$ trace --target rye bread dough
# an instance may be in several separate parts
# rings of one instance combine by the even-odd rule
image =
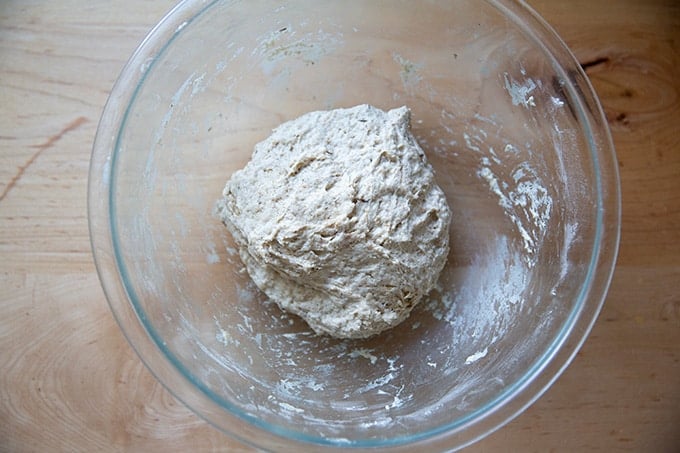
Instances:
[[[405,106],[386,112],[368,105],[360,105],[352,108],[312,112],[278,126],[267,139],[256,145],[250,162],[227,182],[217,208],[219,216],[238,244],[240,256],[255,284],[281,308],[300,316],[318,333],[340,338],[365,338],[381,332],[403,321],[415,306],[434,286],[445,263],[449,248],[450,209],[423,152],[410,131],[410,111]]]

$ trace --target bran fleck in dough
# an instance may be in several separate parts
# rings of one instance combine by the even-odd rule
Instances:
[[[256,145],[250,162],[228,180],[216,210],[237,243],[240,255],[253,281],[266,295],[283,309],[300,316],[318,333],[340,338],[364,338],[377,334],[402,322],[421,299],[432,290],[445,263],[449,248],[450,209],[423,152],[410,131],[410,111],[405,106],[386,112],[368,105],[360,105],[352,108],[312,112],[278,126],[267,139]]]

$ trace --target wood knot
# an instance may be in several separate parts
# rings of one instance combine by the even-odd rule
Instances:
[[[625,112],[621,112],[616,116],[615,120],[620,123],[624,125],[628,125],[629,124],[629,120],[626,113]]]

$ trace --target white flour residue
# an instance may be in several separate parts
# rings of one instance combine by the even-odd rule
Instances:
[[[476,307],[465,306],[476,311],[466,314],[465,317],[472,316],[479,321],[484,321],[488,324],[475,323],[482,326],[488,332],[494,332],[496,336],[489,341],[493,343],[497,337],[503,335],[504,329],[498,327],[489,329],[488,326],[508,317],[508,311],[520,307],[524,299],[523,292],[526,286],[526,263],[523,262],[521,253],[514,249],[505,236],[498,236],[492,248],[498,252],[494,255],[487,258],[480,256],[474,258],[470,273],[476,277],[456,294],[456,302],[463,305],[463,298],[470,300],[476,300]],[[471,335],[475,335],[474,330]]]
[[[206,262],[209,264],[215,264],[221,261],[216,249],[216,245],[211,239],[206,242],[207,253],[206,254]]]
[[[288,395],[296,396],[300,393],[301,389],[308,389],[316,392],[324,389],[324,384],[317,382],[310,376],[304,377],[290,377],[282,379],[279,382],[276,389],[277,393],[285,396]]]
[[[240,344],[239,340],[234,338],[230,333],[229,326],[224,327],[217,316],[213,315],[213,319],[215,326],[215,340],[223,346],[239,346]],[[214,302],[218,300],[223,296],[221,292],[214,292],[211,298]]]
[[[227,331],[220,327],[219,327],[217,332],[216,335],[216,341],[223,345],[223,346],[227,346],[234,341],[231,336]],[[235,342],[238,344],[238,341]]]
[[[154,133],[153,145],[149,152],[145,169],[144,178],[145,187],[148,191],[152,191],[155,186],[155,179],[157,171],[155,151],[156,147],[160,147],[165,144],[163,139],[166,133],[167,128],[172,120],[177,108],[183,103],[182,99],[189,86],[191,86],[195,80],[196,75],[195,72],[189,75],[175,92],[171,98],[167,111],[164,114],[158,127]]]
[[[498,196],[498,202],[508,217],[516,227],[524,245],[524,249],[531,258],[529,262],[533,265],[536,253],[545,235],[551,214],[553,201],[548,191],[534,169],[526,162],[519,164],[511,174],[511,180],[502,180],[492,171],[490,161],[482,158],[482,166],[478,171],[477,175],[486,182],[491,192]]]
[[[473,151],[477,152],[481,152],[481,148],[476,144],[474,139],[467,133],[464,133],[463,135],[467,148]]]
[[[261,68],[266,75],[272,75],[276,66],[285,60],[288,65],[291,58],[295,58],[306,64],[317,64],[321,58],[332,53],[343,44],[344,40],[342,33],[330,33],[320,29],[316,32],[298,33],[293,25],[286,25],[261,37],[258,45],[252,50],[252,55],[262,57]]]
[[[487,132],[480,126],[470,125],[463,132],[465,147],[476,154],[480,155],[477,176],[485,182],[490,192],[496,196],[505,216],[514,224],[526,252],[526,261],[533,265],[539,248],[546,233],[552,211],[553,200],[537,169],[532,166],[532,151],[530,142],[521,147],[494,135],[493,131]],[[537,87],[533,82],[527,86],[533,87],[528,92]],[[493,121],[483,121],[491,126]]]
[[[538,85],[531,78],[527,78],[523,84],[510,78],[507,72],[504,73],[505,87],[511,97],[513,105],[517,106],[522,105],[527,108],[536,106],[534,96],[530,94],[536,89]]]
[[[371,364],[375,364],[377,360],[377,356],[371,353],[372,351],[368,349],[364,348],[360,348],[352,351],[349,355],[352,358],[356,358],[361,357],[365,358],[369,360]]]
[[[453,326],[455,310],[455,306],[454,297],[449,294],[442,294],[438,297],[432,297],[432,295],[426,300],[424,302],[425,309],[429,312],[432,317],[439,321],[443,321]]]
[[[420,83],[422,79],[420,72],[422,65],[413,62],[405,58],[401,55],[395,52],[393,55],[393,59],[400,67],[400,76],[404,88],[411,89],[415,88]]]
[[[424,307],[426,312],[435,319],[444,323],[452,334],[451,341],[444,346],[431,351],[422,359],[431,370],[450,370],[475,363],[490,353],[492,345],[505,336],[513,327],[514,313],[522,312],[525,302],[525,295],[529,265],[524,258],[524,253],[518,245],[513,245],[506,236],[498,235],[488,247],[493,253],[481,253],[474,256],[469,266],[457,269],[452,277],[458,282],[455,287],[447,284],[444,289],[440,288]],[[457,388],[451,395],[463,395],[467,389]],[[474,386],[476,381],[472,380],[469,384]]]
[[[204,72],[198,76],[191,82],[192,86],[191,96],[193,96],[204,91],[205,91],[205,87],[206,89],[204,82],[207,74],[208,73]]]
[[[562,281],[566,275],[567,271],[569,268],[568,254],[571,247],[574,241],[577,236],[578,227],[578,223],[574,223],[572,224],[566,224],[564,231],[564,236],[563,249],[560,255],[561,258],[560,275],[559,281]]]
[[[393,381],[397,376],[395,370],[387,373],[374,379],[363,386],[357,389],[357,392],[360,393],[370,392],[372,390],[380,388],[385,386]]]
[[[560,254],[560,275],[550,292],[554,297],[557,293],[557,288],[564,280],[570,267],[569,258],[569,251],[577,237],[578,227],[578,223],[572,223],[565,225],[563,232],[564,236],[561,253]]]
[[[395,408],[397,408],[403,405],[405,401],[401,396],[405,386],[403,385],[397,390],[396,394],[392,395],[393,399],[392,402],[384,406],[385,410],[389,410]],[[412,395],[408,395],[408,399],[412,399]]]
[[[565,104],[566,103],[562,100],[560,98],[551,96],[550,98],[552,105],[556,108],[560,108],[564,106]]]
[[[372,428],[376,428],[374,427],[381,428],[386,427],[391,425],[394,421],[392,417],[378,417],[376,419],[362,423],[361,427],[365,429]]]
[[[285,402],[279,400],[278,404],[285,412],[304,413],[304,410],[300,408],[291,405]]]
[[[488,134],[483,128],[472,125],[465,128],[467,129],[463,133],[463,137],[465,144],[466,148],[477,153],[482,154],[484,153],[484,149],[487,149],[487,144]]]
[[[469,364],[473,363],[486,356],[488,352],[488,346],[481,351],[479,351],[471,355],[466,358],[465,363],[466,365]]]

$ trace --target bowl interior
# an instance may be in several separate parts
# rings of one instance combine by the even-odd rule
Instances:
[[[501,3],[470,0],[438,2],[297,1],[284,6],[274,2],[213,2],[179,25],[162,47],[138,68],[141,74],[117,134],[110,165],[110,224],[116,264],[131,304],[150,338],[180,373],[226,413],[287,438],[326,444],[385,445],[402,443],[464,428],[502,406],[533,379],[551,359],[582,312],[597,245],[601,182],[585,104],[570,81],[571,75]],[[412,109],[412,130],[425,150],[452,210],[451,252],[437,288],[403,324],[375,338],[361,341],[340,341],[314,335],[302,321],[277,309],[253,285],[226,230],[212,212],[227,178],[248,161],[254,144],[266,138],[274,126],[312,110],[346,107],[364,103],[387,109],[406,105]],[[220,427],[219,415],[203,415]]]

